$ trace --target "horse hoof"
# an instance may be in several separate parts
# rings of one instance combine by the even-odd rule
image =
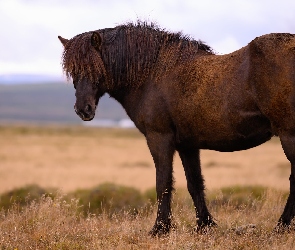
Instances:
[[[196,226],[194,230],[196,233],[203,234],[207,234],[211,229],[216,227],[218,226],[217,223],[216,223],[212,220],[210,220],[205,223],[201,223]]]
[[[276,233],[280,234],[287,233],[291,233],[289,232],[295,231],[295,227],[292,223],[292,225],[283,223],[281,222],[280,221],[274,229],[273,232]]]
[[[161,237],[166,235],[169,234],[169,233],[171,229],[175,229],[175,225],[173,225],[167,224],[169,225],[162,223],[159,223],[155,224],[151,231],[148,233],[153,237]]]
[[[150,236],[155,237],[162,237],[168,234],[169,234],[170,230],[166,228],[153,228],[149,233]]]

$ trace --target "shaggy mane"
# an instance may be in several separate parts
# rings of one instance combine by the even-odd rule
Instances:
[[[180,32],[176,33],[172,33],[160,28],[153,23],[149,24],[140,21],[135,24],[129,23],[118,26],[114,28],[103,29],[97,31],[103,38],[101,49],[99,54],[91,45],[90,39],[93,32],[87,32],[73,37],[66,45],[62,58],[63,69],[67,77],[77,78],[80,79],[85,78],[94,83],[98,83],[101,78],[106,79],[109,88],[120,85],[141,85],[148,77],[152,77],[156,79],[172,67],[173,65],[178,64],[195,57],[199,51],[213,54],[212,48],[201,41],[197,41],[187,36],[185,36]]]

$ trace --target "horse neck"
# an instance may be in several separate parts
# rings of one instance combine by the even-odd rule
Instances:
[[[187,39],[182,39],[174,35],[162,31],[147,29],[126,29],[122,28],[117,32],[116,39],[102,50],[102,57],[108,76],[109,87],[116,88],[124,86],[137,88],[143,84],[148,80],[152,80],[156,81],[164,75],[176,65],[182,64],[183,62],[194,58],[200,54],[202,50],[199,51],[197,42],[192,42]]]
[[[145,87],[149,85],[148,84],[144,84],[136,88],[128,87],[124,87],[124,86],[110,90],[106,92],[113,98],[120,103],[129,117],[135,122],[137,113],[140,112],[141,105],[140,104],[143,99],[143,95],[145,94]]]
[[[117,36],[118,36],[114,42],[105,47],[102,51],[102,57],[108,76],[109,84],[112,88],[125,87],[138,87],[142,85],[151,74],[159,51],[160,45],[152,42],[153,38],[151,37],[146,38],[127,33],[128,32],[119,31]]]

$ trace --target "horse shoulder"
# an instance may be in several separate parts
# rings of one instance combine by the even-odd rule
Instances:
[[[167,95],[164,94],[168,91],[160,83],[156,83],[153,81],[151,81],[136,89],[131,89],[128,93],[124,92],[124,98],[115,98],[123,107],[130,118],[135,124],[138,129],[144,134],[146,134],[146,131],[156,131],[165,133],[171,130],[171,121],[168,110],[167,105]]]

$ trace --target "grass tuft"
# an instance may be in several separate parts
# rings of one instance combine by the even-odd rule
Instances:
[[[27,190],[35,190],[35,199],[19,204],[15,200],[7,210],[2,209],[0,215],[0,243],[1,249],[194,249],[198,248],[203,249],[292,249],[295,243],[295,232],[276,234],[273,229],[283,209],[285,202],[285,194],[276,190],[259,187],[234,187],[218,190],[208,194],[208,202],[213,215],[216,219],[219,226],[209,231],[205,234],[194,233],[195,219],[193,206],[186,189],[176,190],[173,203],[173,220],[176,227],[169,235],[161,238],[150,238],[148,233],[152,226],[156,215],[156,207],[150,204],[154,203],[155,192],[154,188],[143,193],[131,188],[107,183],[88,190],[80,190],[67,196],[58,194],[49,196],[36,186],[27,187],[21,190],[14,190],[10,194],[17,193],[17,197],[24,197]],[[98,204],[93,213],[84,209],[88,201],[91,205]],[[134,206],[138,212],[133,212]],[[255,205],[250,205],[249,200]]]

